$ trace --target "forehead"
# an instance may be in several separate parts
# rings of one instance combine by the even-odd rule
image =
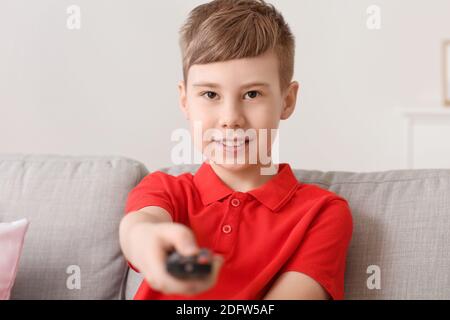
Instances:
[[[241,84],[256,82],[264,82],[274,86],[278,84],[279,73],[278,70],[278,60],[276,54],[272,52],[268,52],[264,54],[256,57],[231,60],[222,62],[217,62],[206,64],[199,64],[191,66],[188,73],[188,85],[192,85],[196,83],[214,83],[229,87],[239,86]]]

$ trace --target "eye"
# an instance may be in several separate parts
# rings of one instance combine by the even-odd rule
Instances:
[[[218,96],[217,95],[216,93],[211,91],[209,91],[202,93],[201,96],[206,96],[208,99],[213,100],[215,100],[213,99]]]
[[[257,95],[261,95],[261,93],[257,91],[250,91],[246,93],[246,97],[248,94],[248,97],[252,100],[256,98],[257,97],[259,96]]]

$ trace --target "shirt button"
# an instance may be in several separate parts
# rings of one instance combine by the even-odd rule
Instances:
[[[228,234],[229,233],[230,233],[232,228],[231,227],[230,225],[224,225],[222,228],[222,230],[223,232]]]
[[[239,199],[235,198],[231,200],[231,202],[232,206],[237,207],[241,204],[240,203]]]

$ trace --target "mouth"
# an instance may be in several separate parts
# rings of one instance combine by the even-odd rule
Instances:
[[[252,140],[249,139],[249,137],[245,137],[245,139],[237,139],[231,140],[223,139],[219,140],[213,139],[212,142],[213,142],[218,146],[223,148],[227,151],[236,151],[236,152],[242,149],[248,145]]]

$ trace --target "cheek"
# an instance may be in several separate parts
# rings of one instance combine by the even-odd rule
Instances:
[[[204,149],[207,145],[211,143],[210,141],[214,132],[212,129],[214,129],[213,122],[202,114],[198,114],[197,116],[193,116],[190,121],[190,131],[193,144],[198,150]]]
[[[201,98],[190,98],[192,99],[188,99],[188,106],[190,113],[191,117],[196,120],[204,122],[205,124],[212,121],[214,117],[214,109],[208,102]]]
[[[265,129],[277,128],[280,120],[280,116],[277,110],[273,104],[269,106],[259,106],[259,108],[255,108],[247,113],[247,118],[249,122],[249,127],[257,129],[262,128],[260,129],[267,128]]]
[[[192,134],[200,134],[197,132],[201,131],[202,139],[207,137],[204,133],[209,129],[214,129],[216,122],[216,115],[207,108],[204,108],[198,105],[194,106],[191,105],[190,110],[190,125]]]

